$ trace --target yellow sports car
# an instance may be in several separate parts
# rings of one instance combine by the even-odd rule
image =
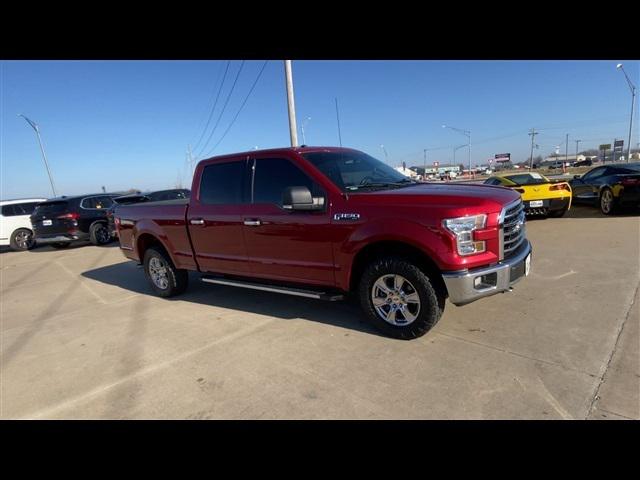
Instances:
[[[536,172],[528,172],[524,173],[511,173],[495,175],[487,179],[483,184],[501,186],[511,188],[521,193],[527,215],[538,215],[554,217],[562,217],[570,208],[571,204],[572,192],[569,183],[562,181],[557,181],[551,180]]]

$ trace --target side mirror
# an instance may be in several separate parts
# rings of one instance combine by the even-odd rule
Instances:
[[[291,187],[287,187],[283,193],[283,209],[299,211],[318,211],[324,209],[324,197],[312,197],[311,193],[308,187],[304,186],[295,186]]]

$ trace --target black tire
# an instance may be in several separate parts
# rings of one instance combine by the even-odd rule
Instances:
[[[92,244],[98,246],[105,245],[111,242],[111,237],[109,233],[108,226],[105,222],[98,222],[91,225],[90,230],[90,240]]]
[[[616,200],[611,189],[605,187],[601,192],[599,198],[599,205],[600,211],[605,215],[611,215],[616,212],[617,208]]]
[[[389,257],[376,260],[367,267],[361,277],[359,287],[359,294],[361,306],[366,316],[372,325],[382,332],[391,337],[399,339],[408,340],[420,337],[429,331],[440,319],[444,309],[445,296],[435,288],[427,275],[415,265],[405,259]],[[377,312],[372,299],[376,282],[386,275],[397,275],[408,281],[409,285],[403,284],[410,293],[403,292],[408,295],[416,292],[419,299],[418,311],[409,312],[410,316],[415,314],[415,319],[404,325],[392,324],[382,318]],[[396,312],[394,318],[398,317]]]
[[[169,297],[181,294],[185,291],[188,285],[188,271],[176,268],[167,254],[161,248],[151,247],[145,251],[143,263],[145,275],[151,287],[156,294],[161,297]],[[159,264],[161,269],[164,268],[166,272],[166,278],[160,280],[166,280],[166,286],[163,287],[162,281],[152,278],[151,270],[154,266],[152,262]]]
[[[33,232],[30,230],[25,228],[21,228],[14,231],[11,235],[10,242],[10,246],[13,250],[18,251],[24,251],[32,249],[35,245],[35,240],[33,236]]]
[[[51,246],[54,248],[59,249],[63,249],[68,248],[71,244],[71,242],[57,242],[55,243],[51,243]]]

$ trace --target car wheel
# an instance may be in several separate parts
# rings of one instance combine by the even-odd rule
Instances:
[[[68,248],[70,246],[71,242],[55,242],[57,243],[52,243],[51,245],[53,248],[60,249]]]
[[[359,288],[359,295],[362,308],[369,321],[379,330],[391,337],[406,340],[417,338],[428,332],[440,320],[444,307],[445,296],[436,291],[427,275],[411,262],[400,258],[384,258],[375,261],[366,268],[361,278]]]
[[[145,275],[155,293],[162,297],[169,297],[180,294],[185,291],[188,285],[188,271],[181,269],[177,269],[173,264],[171,260],[165,252],[158,248],[150,247],[145,253],[143,262]]]
[[[600,198],[600,208],[601,212],[605,215],[610,215],[614,213],[616,205],[615,204],[615,198],[612,191],[608,188],[604,188],[601,193]]]
[[[107,225],[101,222],[92,225],[90,229],[90,239],[91,243],[98,246],[108,244],[111,240]]]
[[[13,250],[20,251],[29,250],[35,246],[35,241],[33,236],[33,232],[28,229],[22,228],[17,230],[11,235],[10,242],[10,246]]]

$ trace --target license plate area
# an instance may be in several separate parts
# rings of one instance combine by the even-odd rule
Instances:
[[[42,223],[43,226],[52,226],[52,220],[48,219],[49,220],[43,220]]]
[[[535,200],[529,202],[529,206],[530,208],[543,207],[544,203],[544,201],[542,200]]]

